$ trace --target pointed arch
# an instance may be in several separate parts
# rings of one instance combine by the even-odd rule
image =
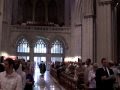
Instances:
[[[54,39],[51,44],[51,62],[63,62],[64,60],[64,58],[65,54],[64,56],[65,52],[65,44],[62,39],[59,38],[61,37],[58,37]]]
[[[29,60],[30,56],[29,57],[30,50],[30,46],[26,38],[23,37],[21,38],[17,41],[16,49],[17,48],[16,50],[18,58],[21,59]]]
[[[28,41],[24,38],[20,38],[22,39],[18,40],[17,45],[17,52],[29,53],[30,51],[30,47]]]
[[[40,39],[37,40],[34,46],[34,53],[47,53],[47,45],[44,40],[40,38]]]
[[[63,44],[60,40],[56,39],[52,44],[51,51],[51,53],[54,53],[63,54],[64,50],[64,48]]]

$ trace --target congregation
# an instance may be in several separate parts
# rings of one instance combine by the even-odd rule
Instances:
[[[69,62],[59,63],[61,64],[57,63],[53,63],[51,66],[51,72],[52,76],[56,78],[60,83],[60,84],[66,88],[66,90],[97,90],[120,90],[120,66],[115,64],[113,61],[109,61],[105,58],[102,58],[101,61],[101,65],[100,65],[97,63],[92,63],[91,59],[87,59],[86,62],[82,62],[82,60],[78,58],[78,62]],[[56,69],[56,73],[57,73],[55,77],[55,71]],[[63,78],[65,79],[62,79]]]
[[[120,66],[115,64],[113,61],[109,61],[105,58],[102,58],[101,61],[102,66],[99,66],[98,63],[92,63],[91,59],[87,59],[86,62],[82,62],[82,60],[78,58],[78,61],[76,62],[59,62],[51,63],[50,72],[51,76],[53,76],[58,82],[60,84],[67,90],[68,90],[69,84],[66,88],[64,80],[64,84],[62,84],[63,82],[61,77],[63,76],[61,75],[65,75],[68,77],[72,77],[72,79],[75,83],[75,87],[74,90],[120,90]],[[14,60],[10,58],[8,58],[4,60],[1,60],[0,67],[0,90],[33,90],[34,82],[34,77],[33,79],[34,71],[34,65],[32,65],[30,61],[25,62],[25,60],[24,59],[20,59]],[[55,73],[51,70],[54,69],[57,71],[56,74],[57,77],[54,77]],[[41,73],[44,75],[44,74],[45,71]],[[73,90],[73,88],[70,89]],[[39,67],[41,66],[40,64]],[[64,77],[63,79],[65,79]]]

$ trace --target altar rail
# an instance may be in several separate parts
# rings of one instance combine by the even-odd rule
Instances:
[[[14,31],[34,31],[47,32],[70,32],[71,28],[69,27],[62,27],[48,26],[31,26],[17,25],[10,25],[9,28],[9,30]]]

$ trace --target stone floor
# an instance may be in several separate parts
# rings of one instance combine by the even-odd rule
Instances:
[[[38,67],[35,67],[34,82],[35,80],[34,89],[32,90],[66,90],[61,86],[60,86],[56,80],[50,75],[49,71],[46,71],[43,77],[42,75],[41,75]]]

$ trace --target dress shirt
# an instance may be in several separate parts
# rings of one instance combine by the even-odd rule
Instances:
[[[89,88],[96,88],[96,83],[95,76],[96,78],[95,71],[91,70],[90,70],[88,76],[89,84]]]
[[[0,74],[0,90],[22,90],[22,80],[20,75],[18,75],[14,70],[12,74],[8,75],[6,72],[6,71],[2,72]]]

